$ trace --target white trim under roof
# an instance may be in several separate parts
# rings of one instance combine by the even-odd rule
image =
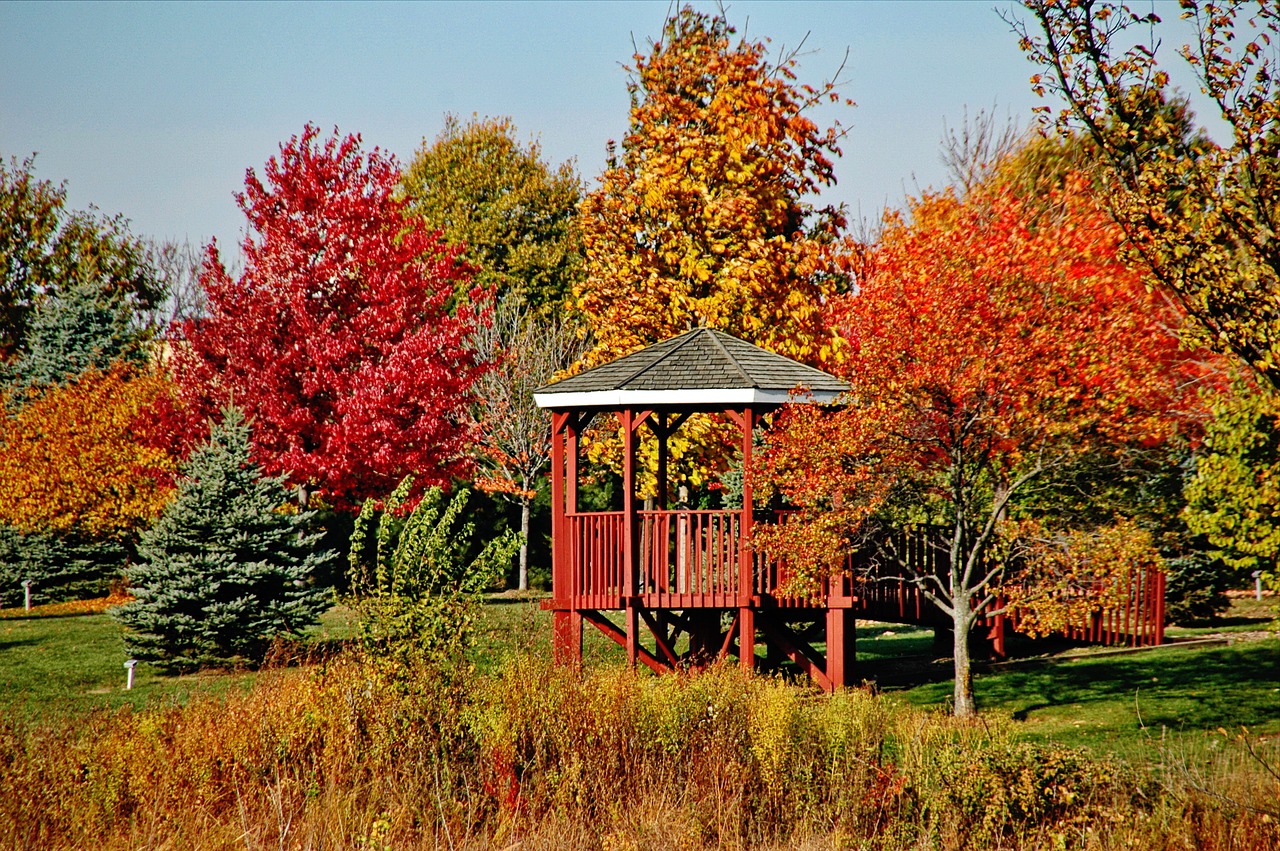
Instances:
[[[805,391],[796,395],[791,391],[769,390],[753,388],[730,388],[725,389],[637,390],[611,390],[533,393],[535,402],[541,408],[634,408],[683,405],[727,407],[753,405],[776,405],[790,402],[824,404],[834,401],[840,394],[832,391]]]

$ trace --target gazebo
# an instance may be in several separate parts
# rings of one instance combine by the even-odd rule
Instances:
[[[824,581],[816,596],[799,598],[785,594],[786,566],[752,543],[753,527],[783,519],[754,507],[750,478],[744,475],[741,507],[707,510],[668,506],[668,441],[693,413],[718,415],[738,426],[744,471],[752,467],[752,431],[762,418],[788,402],[831,403],[849,388],[833,376],[714,330],[700,328],[534,391],[535,402],[552,414],[552,597],[542,605],[554,613],[554,652],[560,664],[581,663],[584,620],[626,649],[628,660],[663,672],[735,654],[743,668],[755,668],[759,645],[771,664],[787,658],[827,691],[854,684],[855,618],[947,628],[946,620],[913,583],[867,551],[849,553],[843,572]],[[1062,630],[1063,637],[1088,643],[1146,646],[1164,643],[1164,572],[1134,567],[1110,607],[1100,608]],[[617,414],[622,428],[622,509],[584,512],[579,501],[580,436],[598,414]],[[947,576],[946,548],[937,545],[926,528],[889,531],[896,549],[922,572]],[[637,496],[640,429],[647,428],[657,438],[656,496],[649,508]],[[1018,631],[1020,611],[983,617],[981,635],[994,655],[1003,656],[1007,634]],[[623,612],[621,627],[607,614]],[[642,629],[651,636],[652,651],[642,639]]]
[[[542,604],[554,613],[554,646],[557,662],[580,664],[584,620],[624,647],[629,661],[663,671],[733,654],[746,669],[755,667],[757,645],[762,643],[769,659],[789,658],[826,690],[853,684],[855,598],[849,578],[830,579],[815,599],[781,595],[785,568],[751,546],[753,525],[777,519],[754,508],[750,478],[744,475],[741,508],[705,510],[669,506],[668,441],[693,413],[719,415],[739,427],[744,471],[752,466],[752,431],[762,418],[788,402],[831,403],[848,387],[831,375],[712,329],[699,328],[536,390],[533,398],[552,414],[552,598]],[[579,503],[580,437],[594,416],[617,414],[622,432],[622,507],[614,511],[581,511]],[[637,493],[637,453],[641,428],[648,428],[657,440],[657,491],[652,508],[643,508]],[[653,651],[642,641],[641,626],[652,636]],[[622,627],[605,614],[624,612]],[[688,648],[676,653],[680,636],[686,636]]]

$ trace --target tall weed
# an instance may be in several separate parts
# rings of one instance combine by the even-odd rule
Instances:
[[[0,840],[10,848],[490,848],[783,848],[945,849],[1280,848],[1280,836],[1264,805],[1278,791],[1265,767],[1224,738],[1217,749],[1148,775],[1068,749],[1019,742],[1008,723],[971,724],[913,709],[858,689],[828,696],[726,667],[662,678],[615,668],[584,675],[532,658],[514,658],[494,676],[441,675],[433,665],[413,671],[414,687],[358,654],[304,669],[267,671],[248,693],[58,722],[0,721]]]

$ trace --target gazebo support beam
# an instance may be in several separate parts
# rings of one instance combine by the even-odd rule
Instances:
[[[625,603],[625,629],[627,660],[631,667],[635,666],[640,652],[637,601],[640,585],[639,553],[640,549],[638,512],[636,495],[637,431],[640,424],[651,415],[648,410],[637,416],[637,412],[628,407],[621,412],[623,439],[623,506],[624,524],[623,595]]]
[[[748,671],[755,668],[755,610],[752,599],[754,590],[754,555],[749,543],[751,539],[754,513],[751,473],[753,462],[753,433],[757,415],[753,408],[747,407],[740,412],[734,411],[725,412],[741,427],[743,472],[742,487],[742,511],[740,523],[742,545],[739,552],[738,579],[738,604],[739,662],[742,669]]]
[[[577,416],[564,412],[552,412],[552,493],[553,587],[566,596],[570,596],[572,570],[567,511],[577,505],[567,504],[570,493],[576,503]],[[582,657],[582,617],[577,611],[556,610],[553,617],[553,656],[558,664],[580,666]],[[572,452],[572,461],[566,463],[566,447]]]

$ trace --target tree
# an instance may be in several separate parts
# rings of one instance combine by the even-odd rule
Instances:
[[[1184,16],[1195,19],[1198,39],[1181,51],[1232,132],[1230,143],[1216,146],[1201,134],[1188,134],[1186,111],[1168,91],[1169,74],[1160,67],[1156,43],[1143,40],[1131,47],[1134,29],[1148,29],[1153,38],[1160,20],[1154,12],[1139,14],[1116,2],[1027,0],[1025,4],[1040,30],[1033,35],[1022,22],[1010,20],[1029,59],[1046,70],[1031,77],[1037,95],[1056,94],[1067,103],[1057,117],[1058,126],[1080,128],[1092,140],[1106,169],[1109,207],[1128,240],[1128,251],[1150,269],[1154,278],[1202,328],[1204,339],[1220,351],[1234,355],[1272,388],[1280,388],[1280,243],[1276,237],[1280,208],[1280,73],[1273,43],[1280,21],[1271,2],[1255,3],[1256,12],[1244,13],[1245,3],[1205,3],[1183,0]]]
[[[1159,551],[1166,571],[1165,616],[1175,624],[1210,619],[1229,605],[1224,592],[1231,584],[1231,570],[1213,554],[1209,541],[1189,530],[1183,519],[1183,485],[1193,465],[1193,447],[1199,431],[1180,439],[1143,447],[1102,447],[1056,470],[1052,482],[1042,482],[1035,495],[1020,502],[1018,514],[1039,519],[1053,528],[1043,533],[1056,548],[1064,540],[1082,542],[1089,535],[1110,533],[1116,518],[1132,518]],[[995,136],[989,117],[979,114],[974,131],[949,137],[948,156],[961,187],[985,182],[1013,193],[1032,218],[1060,216],[1053,203],[1069,183],[1087,175],[1093,197],[1105,198],[1105,170],[1098,168],[1096,149],[1083,132],[1055,134],[1026,133],[1014,148],[996,143],[1008,141],[1009,135]],[[1194,141],[1196,134],[1183,102],[1171,102],[1165,116],[1183,128],[1181,136]],[[1209,356],[1205,363],[1207,385],[1215,382],[1226,366],[1222,358]],[[1049,561],[1038,556],[1049,551],[1029,539],[1038,570]]]
[[[90,538],[126,538],[158,516],[171,494],[170,480],[175,467],[173,458],[153,441],[147,419],[153,403],[173,391],[163,375],[118,361],[104,372],[92,367],[71,383],[50,387],[29,397],[15,413],[0,405],[0,493],[0,522],[28,533],[78,534]]]
[[[666,21],[661,38],[635,57],[628,89],[631,100],[629,128],[618,154],[612,143],[599,188],[585,196],[580,210],[587,274],[574,293],[593,343],[578,366],[595,366],[699,326],[715,328],[810,364],[833,358],[835,339],[823,323],[823,304],[850,287],[851,243],[844,237],[845,217],[839,208],[815,206],[814,195],[835,181],[833,164],[843,132],[838,123],[822,131],[807,113],[821,103],[842,103],[835,81],[815,87],[797,83],[794,54],[770,61],[765,43],[734,40],[735,32],[723,15],[707,16],[685,6]],[[668,443],[670,476],[698,487],[725,470],[737,444],[736,428],[697,414]],[[582,444],[591,461],[613,464],[620,441],[610,416],[599,421]],[[648,432],[641,436],[640,458],[657,458],[656,440]],[[644,495],[655,493],[655,478],[649,472],[642,476]]]
[[[1184,515],[1189,528],[1207,537],[1227,563],[1240,570],[1261,569],[1272,584],[1280,583],[1276,567],[1280,552],[1280,417],[1274,397],[1242,386],[1235,395],[1218,397],[1213,408],[1214,416],[1208,425],[1203,446],[1196,458],[1195,474],[1186,485],[1187,508]]]
[[[352,508],[367,496],[388,491],[409,472],[416,472],[424,483],[444,483],[465,467],[466,419],[472,384],[482,370],[465,342],[477,323],[477,310],[465,303],[451,316],[446,307],[451,295],[469,280],[469,268],[395,197],[400,176],[394,160],[377,150],[362,155],[359,136],[320,138],[319,130],[310,124],[267,162],[262,179],[251,169],[238,202],[250,225],[243,244],[244,272],[234,280],[223,267],[216,244],[209,245],[202,279],[207,296],[207,315],[184,324],[173,344],[173,370],[185,397],[187,427],[232,398],[254,421],[255,458],[270,475],[284,475],[298,490],[304,507],[313,490],[339,508]]]
[[[106,596],[129,558],[129,549],[123,541],[112,537],[90,538],[74,533],[23,532],[9,525],[0,524],[0,607],[23,606],[26,592],[22,583],[29,580],[32,602],[36,605],[73,599],[88,599]]]
[[[250,459],[249,426],[238,408],[226,408],[221,422],[212,426],[208,442],[197,448],[183,465],[176,498],[140,540],[138,562],[126,570],[135,600],[114,611],[126,629],[125,644],[136,657],[181,672],[209,665],[222,666],[261,662],[275,637],[293,635],[312,623],[329,602],[326,590],[309,582],[312,573],[334,557],[334,553],[312,551],[319,536],[305,532],[311,515],[281,510],[289,498],[281,478],[266,477]]]
[[[954,624],[955,714],[974,714],[968,636],[977,617],[993,613],[1004,568],[994,556],[1007,520],[1021,499],[1081,455],[1109,445],[1147,446],[1168,438],[1178,427],[1177,411],[1193,408],[1188,385],[1194,368],[1168,328],[1178,323],[1169,303],[1146,290],[1142,276],[1117,258],[1121,234],[1091,202],[1084,182],[1076,179],[1055,198],[1057,216],[1035,216],[1008,190],[931,194],[911,203],[907,216],[890,215],[858,292],[833,303],[831,321],[848,345],[838,371],[852,385],[847,407],[831,412],[798,405],[783,413],[772,434],[759,475],[801,510],[800,520],[762,531],[761,539],[805,579],[814,580],[840,568],[847,553],[871,540],[885,543],[881,556],[897,566]],[[907,523],[937,524],[945,575],[921,574],[877,529]]]
[[[201,284],[204,252],[187,242],[163,241],[149,246],[149,260],[164,291],[164,300],[137,312],[135,323],[144,328],[168,329],[171,325],[197,319],[205,314],[205,293]]]
[[[10,405],[20,405],[33,393],[71,381],[88,370],[107,371],[118,361],[141,367],[146,362],[147,354],[132,323],[132,312],[117,293],[104,290],[98,280],[73,284],[41,301],[31,312],[23,348],[8,366],[1,370]]]
[[[598,189],[588,194],[580,207],[587,275],[575,294],[596,341],[583,365],[596,365],[697,326],[717,328],[802,361],[815,362],[830,357],[832,341],[822,322],[822,304],[849,286],[841,234],[846,219],[837,208],[814,208],[808,197],[835,181],[832,158],[839,156],[840,125],[821,131],[806,113],[819,103],[841,101],[834,82],[817,87],[796,84],[794,56],[770,63],[764,43],[732,42],[734,31],[723,16],[703,15],[686,6],[666,22],[661,39],[634,59],[629,127],[619,159],[612,150]]]
[[[544,316],[561,315],[583,268],[576,217],[582,184],[570,162],[553,169],[543,158],[537,142],[522,145],[516,137],[516,128],[509,118],[472,119],[464,125],[453,115],[447,116],[444,128],[431,145],[422,145],[400,181],[410,211],[441,231],[448,244],[464,246],[467,259],[478,268],[474,283],[498,298],[510,293],[518,296],[536,313]]]
[[[32,313],[43,302],[77,286],[93,288],[135,309],[145,309],[159,302],[164,295],[147,260],[146,245],[129,233],[127,221],[122,216],[104,217],[95,210],[67,212],[65,187],[35,178],[33,158],[0,160],[0,363],[23,351]]]
[[[558,317],[542,318],[523,307],[517,295],[511,294],[499,303],[492,324],[478,328],[474,340],[478,358],[492,361],[494,367],[479,378],[476,385],[477,402],[475,416],[478,427],[476,451],[481,470],[475,484],[482,490],[507,496],[520,506],[521,520],[518,584],[520,591],[528,588],[529,535],[531,506],[550,461],[551,445],[550,415],[536,406],[532,392],[571,366],[580,356],[584,345],[568,324]]]

